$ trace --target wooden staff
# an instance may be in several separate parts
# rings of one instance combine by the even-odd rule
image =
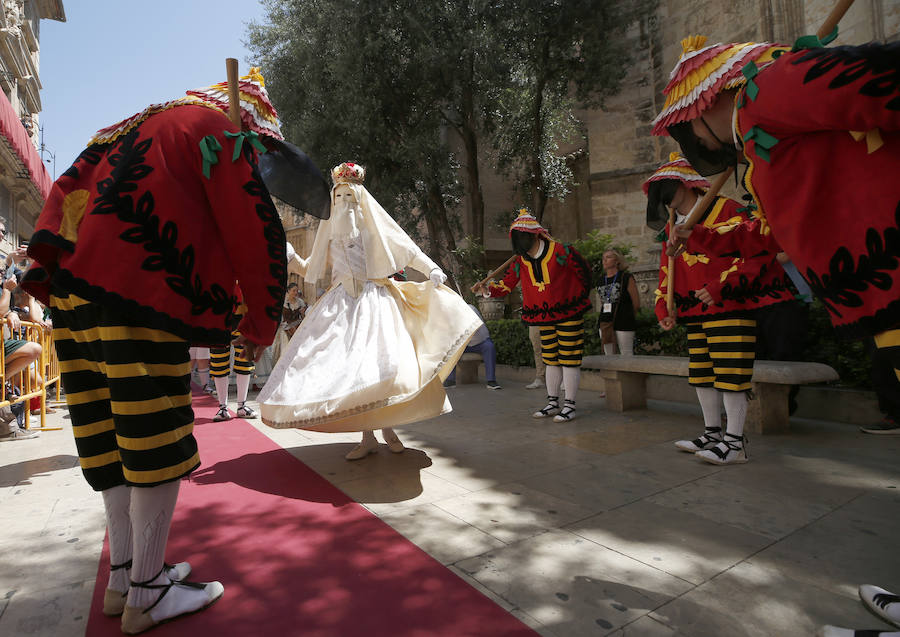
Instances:
[[[822,26],[817,32],[817,37],[822,39],[828,36],[834,29],[855,0],[839,0],[826,19]]]
[[[668,316],[675,319],[674,293],[675,271],[675,256],[667,252],[668,256],[668,278],[666,294],[666,304]],[[673,237],[675,222],[675,214],[674,209],[669,208],[668,232],[668,236]]]
[[[714,200],[718,193],[735,170],[735,166],[729,166],[726,170],[717,177],[712,183],[710,187],[694,208],[684,223],[681,227],[685,229],[690,229],[700,220],[707,209]],[[674,236],[671,233],[675,228],[670,226],[670,236]]]
[[[486,284],[497,275],[504,271],[514,262],[518,255],[513,255],[498,268],[493,271],[485,278],[472,286],[470,289],[474,294],[477,288]]]
[[[229,102],[228,113],[229,118],[236,127],[241,128],[239,88],[238,69],[238,61],[234,58],[226,58],[226,66]]]

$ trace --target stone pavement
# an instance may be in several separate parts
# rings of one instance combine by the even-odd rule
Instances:
[[[751,463],[720,468],[674,450],[672,440],[700,434],[700,418],[693,408],[656,402],[651,410],[619,413],[606,410],[598,392],[580,391],[577,419],[563,424],[530,418],[531,411],[543,405],[544,393],[523,389],[524,382],[501,378],[504,390],[490,391],[480,384],[449,389],[454,413],[397,430],[410,449],[396,456],[383,446],[378,453],[352,463],[342,459],[359,434],[320,434],[296,430],[272,430],[255,421],[263,432],[463,578],[546,637],[579,637],[583,635],[721,637],[811,635],[823,623],[860,627],[885,627],[858,602],[856,586],[867,582],[900,592],[900,474],[897,463],[900,437],[863,435],[850,425],[794,420],[790,434],[753,438],[750,443]],[[30,441],[0,443],[0,635],[83,635],[104,534],[102,500],[82,480],[65,409],[47,420],[65,428]]]

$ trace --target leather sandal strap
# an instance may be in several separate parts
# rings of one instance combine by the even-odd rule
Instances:
[[[129,558],[129,560],[120,564],[110,565],[110,571],[114,571],[123,569],[131,569],[133,560]]]

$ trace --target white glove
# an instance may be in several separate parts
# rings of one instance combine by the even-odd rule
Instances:
[[[439,287],[441,285],[447,280],[446,276],[440,268],[434,268],[429,275],[430,280],[432,281],[435,287]]]

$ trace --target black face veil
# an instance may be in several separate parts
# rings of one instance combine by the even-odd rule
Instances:
[[[658,231],[662,229],[668,221],[668,208],[682,182],[672,179],[666,179],[664,180],[654,181],[648,184],[648,199],[646,215],[646,223],[653,230]]]
[[[671,137],[679,144],[683,156],[699,174],[706,177],[720,173],[730,167],[737,166],[737,150],[733,143],[719,142],[723,144],[720,149],[713,151],[706,148],[701,144],[699,139],[693,132],[690,121],[668,126],[667,130]]]
[[[512,245],[512,249],[515,254],[522,256],[526,255],[533,245],[536,235],[534,234],[518,230],[512,230],[510,234]]]
[[[258,163],[258,170],[265,185],[271,195],[304,212],[322,219],[328,219],[330,215],[330,188],[319,170],[308,156],[292,143],[266,139],[268,151],[260,155]]]

